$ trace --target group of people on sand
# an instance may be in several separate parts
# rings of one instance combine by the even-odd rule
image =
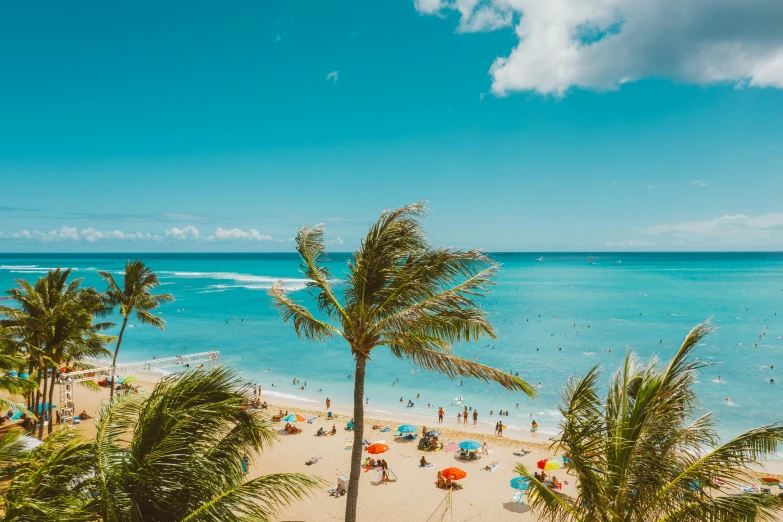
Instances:
[[[302,430],[298,428],[296,428],[293,424],[287,423],[286,422],[285,428],[285,432],[289,434],[297,434],[302,432]]]
[[[383,459],[376,460],[372,458],[368,458],[366,462],[366,466],[365,471],[374,470],[380,474],[377,481],[378,482],[386,483],[389,479],[389,470],[388,463]]]
[[[468,419],[469,415],[467,406],[462,412],[457,414],[457,419],[458,423],[468,424]],[[478,414],[477,410],[473,410],[472,414],[473,424],[477,425],[478,418],[479,414]]]
[[[540,482],[545,484],[551,489],[562,489],[563,484],[558,480],[556,476],[552,476],[550,480],[544,471],[540,471],[542,473],[534,472],[534,477]]]
[[[330,432],[325,431],[323,427],[320,427],[316,433],[316,436],[333,436],[337,434],[336,424],[335,426],[334,423],[332,428]]]

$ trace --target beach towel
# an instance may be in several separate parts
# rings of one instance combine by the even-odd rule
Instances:
[[[391,431],[391,428],[387,427],[385,427],[379,430],[382,432],[387,432]]]
[[[755,485],[747,485],[741,488],[742,493],[759,492],[760,490],[759,486]]]
[[[372,482],[378,483],[382,481],[383,474],[381,469],[379,468],[375,468],[374,471],[372,480],[374,481]]]
[[[524,503],[524,492],[520,491],[517,491],[512,498],[512,501],[516,503]]]
[[[482,469],[489,472],[493,472],[498,468],[500,464],[494,464],[494,463]]]
[[[433,467],[433,464],[429,463],[428,464],[423,466],[421,465],[417,466],[420,468],[428,469]]]
[[[315,420],[316,420],[316,416],[313,416],[309,418],[308,417],[307,422],[309,424],[314,424]]]
[[[353,445],[353,441],[347,441],[345,445],[345,449],[351,449]]]
[[[529,451],[523,450],[520,452],[515,452],[513,453],[515,456],[522,457],[526,456],[532,452]]]

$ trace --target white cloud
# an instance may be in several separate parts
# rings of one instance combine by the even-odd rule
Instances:
[[[607,247],[637,247],[654,246],[655,244],[654,242],[650,241],[630,240],[625,241],[613,242],[608,242],[604,245]]]
[[[223,241],[226,240],[238,240],[261,241],[273,240],[272,236],[261,234],[256,229],[250,229],[246,231],[236,228],[228,230],[220,228],[217,228],[214,235],[207,238],[209,240]]]
[[[690,243],[708,243],[726,246],[748,244],[783,244],[783,213],[770,213],[753,217],[742,214],[732,215],[726,215],[708,220],[687,221],[671,224],[637,228],[634,230],[639,234],[674,238],[685,244]]]
[[[692,183],[691,184],[697,187],[701,188],[709,186],[709,183],[706,182],[702,180],[694,180],[690,182]]]
[[[326,82],[330,81],[335,84],[338,82],[339,78],[339,71],[331,71],[333,72],[329,72],[326,76]]]
[[[783,2],[778,0],[414,0],[414,6],[420,13],[440,15],[451,12],[458,12],[460,20],[457,30],[461,32],[494,30],[514,24],[519,43],[504,57],[496,58],[490,69],[493,92],[501,95],[511,91],[530,91],[561,96],[574,87],[595,90],[612,90],[627,82],[656,77],[697,84],[732,83],[740,87],[783,87]]]
[[[90,243],[96,243],[102,241],[152,241],[156,242],[167,241],[264,241],[274,240],[272,236],[263,234],[254,229],[242,230],[237,228],[231,229],[216,228],[214,235],[203,236],[198,229],[192,226],[181,228],[174,227],[167,230],[162,234],[147,232],[126,232],[119,230],[98,230],[92,227],[85,228],[79,231],[74,227],[63,226],[59,230],[43,231],[34,230],[34,231],[25,230],[7,233],[0,232],[0,240],[48,242],[69,241],[84,241]]]
[[[339,237],[334,238],[334,239],[327,241],[328,244],[344,244],[344,240]]]
[[[166,231],[164,235],[166,239],[182,240],[195,239],[199,239],[200,233],[198,229],[192,226],[188,226],[181,229],[174,227]]]
[[[420,12],[424,14],[434,14],[439,13],[441,9],[445,8],[447,3],[443,0],[414,0],[414,7]]]

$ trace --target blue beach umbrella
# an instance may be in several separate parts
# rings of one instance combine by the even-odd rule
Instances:
[[[529,479],[523,476],[519,476],[514,478],[510,481],[510,486],[514,489],[522,491],[528,490],[529,486]]]
[[[459,447],[464,450],[469,450],[467,451],[481,449],[482,445],[481,443],[471,440],[467,440],[459,443]]]
[[[412,425],[408,424],[404,424],[400,426],[399,426],[397,431],[401,433],[413,433],[418,431],[418,428]]]

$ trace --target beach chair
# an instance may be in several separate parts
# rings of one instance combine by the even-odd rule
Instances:
[[[314,424],[315,421],[317,417],[315,416],[313,416],[309,418],[308,417],[307,422],[309,424]]]
[[[327,419],[334,419],[334,417],[331,411],[330,410],[327,414]]]

